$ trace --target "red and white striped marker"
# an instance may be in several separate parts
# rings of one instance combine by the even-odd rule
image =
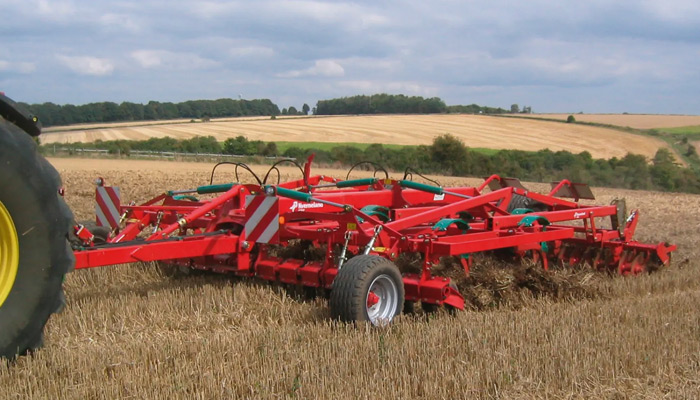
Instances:
[[[111,228],[114,228],[118,227],[120,219],[120,192],[119,187],[107,186],[97,186],[96,191],[96,204],[95,208],[96,216],[96,222],[98,226],[107,226]]]
[[[246,208],[245,213],[246,217],[245,226],[245,240],[251,242],[275,244],[279,242],[279,198],[275,196],[252,196],[246,196]]]

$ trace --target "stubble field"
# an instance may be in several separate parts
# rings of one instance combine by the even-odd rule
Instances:
[[[65,284],[69,304],[63,313],[53,317],[46,331],[46,348],[8,367],[0,366],[1,397],[10,399],[103,398],[316,398],[327,399],[350,398],[697,398],[700,394],[700,268],[697,243],[700,238],[700,196],[605,189],[594,189],[599,203],[606,204],[616,197],[627,197],[628,206],[642,209],[638,240],[669,241],[679,245],[672,267],[654,274],[628,278],[612,277],[588,271],[553,271],[587,289],[583,297],[521,291],[515,300],[485,310],[402,317],[387,329],[359,327],[329,321],[326,300],[298,300],[271,285],[219,276],[175,278],[163,275],[151,264],[109,267],[69,274]],[[123,199],[145,200],[167,189],[186,188],[208,183],[209,164],[139,161],[53,159],[67,190],[66,199],[79,220],[93,218],[93,180],[97,175],[122,188]],[[439,179],[444,185],[473,184],[478,180],[453,177]],[[533,189],[544,190],[544,185],[528,184]],[[282,173],[296,178],[292,169]],[[266,167],[254,167],[262,174]]]
[[[535,119],[539,118],[556,119],[565,121],[569,115],[574,115],[577,122],[587,122],[639,129],[671,128],[676,127],[696,126],[700,125],[700,116],[696,115],[666,115],[644,114],[522,114],[522,116]]]
[[[251,140],[297,142],[374,143],[408,145],[430,145],[434,138],[446,134],[450,134],[460,139],[469,147],[497,149],[511,149],[535,151],[547,148],[553,151],[564,150],[576,153],[588,150],[595,158],[623,157],[629,152],[652,157],[660,147],[669,147],[664,141],[650,136],[636,135],[612,129],[581,125],[567,125],[555,122],[521,118],[501,118],[475,115],[441,114],[437,115],[392,115],[315,117],[303,118],[253,119],[248,118],[217,120],[206,123],[173,123],[153,125],[129,126],[121,124],[62,132],[49,131],[41,137],[42,143],[92,142],[98,140],[146,140],[153,137],[170,137],[178,139],[187,139],[197,136],[212,136],[221,141],[241,135]]]

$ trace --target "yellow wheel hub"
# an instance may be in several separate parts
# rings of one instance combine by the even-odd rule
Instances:
[[[14,284],[18,269],[19,261],[19,241],[15,226],[9,212],[2,202],[0,202],[0,308],[9,295]]]

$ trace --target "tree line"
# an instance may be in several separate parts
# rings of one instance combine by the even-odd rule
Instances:
[[[541,150],[536,152],[512,150],[501,150],[494,154],[488,154],[470,149],[454,136],[448,134],[435,138],[431,145],[407,146],[396,149],[373,144],[363,149],[354,146],[340,145],[328,151],[296,147],[291,147],[280,154],[275,142],[251,141],[243,136],[228,139],[220,144],[214,137],[197,137],[186,140],[177,140],[170,138],[154,138],[144,141],[99,141],[92,143],[78,143],[60,146],[107,149],[112,153],[126,155],[132,150],[168,151],[199,153],[276,156],[282,156],[304,160],[312,153],[316,154],[316,162],[323,164],[348,167],[362,161],[372,161],[394,171],[403,171],[407,166],[422,172],[446,175],[484,177],[494,174],[506,177],[517,177],[523,180],[543,182],[566,179],[591,185],[635,189],[700,193],[700,174],[692,169],[677,165],[671,152],[665,148],[659,149],[651,163],[642,155],[628,154],[621,158],[595,159],[586,151],[576,154],[566,151]],[[42,145],[42,151],[47,151],[55,145]]]
[[[280,111],[277,105],[268,99],[243,100],[235,100],[228,98],[223,98],[216,100],[192,100],[178,103],[150,101],[146,104],[123,102],[119,104],[112,102],[102,102],[79,105],[59,105],[49,102],[41,104],[32,104],[20,103],[32,114],[37,116],[45,127],[53,126],[88,123],[181,119],[183,118],[200,119],[245,116],[256,116],[279,115]]]
[[[443,100],[438,97],[426,98],[419,96],[413,96],[381,94],[368,95],[360,95],[319,101],[313,111],[314,115],[345,115],[368,114],[423,114],[446,113],[493,114],[502,114],[508,112],[504,108],[499,108],[480,106],[476,104],[447,106]]]
[[[418,96],[393,95],[385,94],[362,95],[318,101],[316,107],[311,108],[305,102],[300,110],[293,106],[281,109],[269,99],[237,100],[226,98],[214,100],[192,100],[178,103],[150,101],[146,104],[123,102],[119,104],[112,102],[99,102],[80,105],[60,105],[49,102],[38,104],[19,103],[32,114],[38,116],[44,127],[89,123],[102,123],[181,119],[204,119],[229,117],[250,116],[307,115],[311,112],[315,115],[395,114],[469,113],[474,114],[501,114],[509,112],[502,108],[480,106],[476,104],[447,106],[439,97],[425,98]]]

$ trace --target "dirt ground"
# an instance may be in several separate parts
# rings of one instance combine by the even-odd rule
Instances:
[[[668,241],[679,245],[671,266],[654,274],[626,278],[579,270],[578,284],[594,290],[595,296],[541,296],[523,291],[517,305],[506,303],[476,311],[400,317],[392,326],[381,329],[330,322],[326,299],[301,300],[272,285],[217,275],[179,278],[164,275],[152,264],[125,265],[73,272],[66,278],[67,308],[48,322],[45,349],[8,366],[0,365],[1,399],[86,399],[119,398],[190,399],[231,398],[317,398],[322,399],[399,398],[431,399],[442,398],[563,398],[644,399],[700,397],[700,267],[700,196],[681,194],[594,188],[598,203],[607,204],[614,198],[625,197],[629,207],[642,210],[637,239],[651,242]],[[112,160],[51,159],[63,177],[67,200],[79,220],[93,217],[94,178],[100,176],[122,188],[123,199],[143,201],[168,189],[187,188],[208,183],[211,164]],[[475,184],[479,179],[443,176],[443,185]],[[545,190],[548,185],[526,183],[533,190]],[[295,177],[296,171],[284,169],[284,177]],[[345,171],[322,172],[344,177]],[[257,166],[253,169],[263,174],[267,167]]]

